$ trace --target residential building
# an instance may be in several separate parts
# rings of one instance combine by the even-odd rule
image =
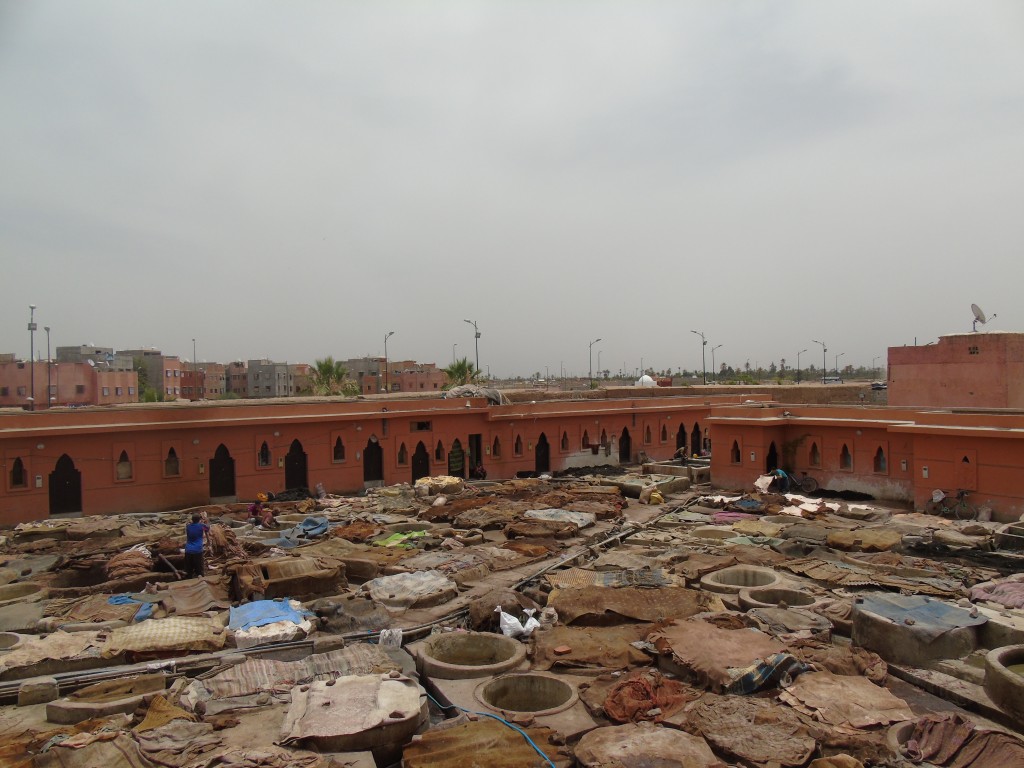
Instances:
[[[247,364],[243,361],[236,361],[226,364],[226,391],[229,393],[238,397],[244,398],[248,396],[248,375]]]
[[[249,360],[247,366],[247,396],[251,398],[270,398],[289,397],[295,394],[294,377],[292,370],[288,363],[279,363],[264,359]]]
[[[137,349],[120,350],[115,354],[130,356],[137,366],[145,370],[145,374],[148,385],[162,395],[164,400],[172,400],[183,396],[181,378],[184,367],[178,356],[165,355],[159,350],[151,348],[141,348]]]
[[[138,402],[138,375],[133,371],[117,370],[90,362],[55,362],[37,361],[33,364],[26,361],[0,362],[0,407],[18,407],[28,409],[34,401],[34,410],[43,410],[48,406],[109,405]],[[33,369],[35,390],[33,396]]]
[[[181,394],[183,398],[191,400],[216,399],[222,396],[226,391],[226,366],[219,363],[200,362],[202,363],[185,363],[181,373]]]
[[[91,362],[96,365],[105,366],[113,370],[126,371],[134,370],[133,356],[123,353],[115,353],[112,347],[99,347],[91,345],[80,345],[78,346],[57,346],[56,351],[56,362],[76,363]]]
[[[895,406],[946,408],[1003,408],[1024,409],[1024,333],[975,332],[941,336],[937,343],[920,346],[890,347],[888,351],[888,403]]]
[[[434,363],[419,363],[415,361],[388,360],[385,373],[384,357],[364,357],[342,361],[349,377],[358,384],[361,393],[369,394],[387,391],[394,392],[416,392],[439,391],[443,389],[448,377]]]

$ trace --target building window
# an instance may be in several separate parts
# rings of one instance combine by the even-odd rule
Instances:
[[[165,378],[171,378],[171,373],[170,369],[165,369]]]
[[[492,458],[500,458],[501,454],[501,448],[499,438],[495,437],[492,444]]]
[[[563,431],[563,434],[561,440],[561,450],[565,451],[569,451],[569,441],[568,437],[567,432]]]
[[[523,452],[523,446],[521,436],[517,435],[515,439],[514,446],[514,456],[522,456]]]
[[[164,465],[164,475],[167,477],[174,477],[180,475],[180,463],[175,450],[172,446],[168,451]]]
[[[603,447],[608,446],[608,440],[606,431],[602,428],[600,439],[600,445]]]
[[[821,467],[821,455],[820,450],[816,442],[813,442],[810,449],[808,459],[809,466],[814,467]]]
[[[27,387],[25,386],[18,386],[17,389],[17,395],[20,396],[26,396],[27,394]]]
[[[57,393],[57,386],[55,385],[50,385],[48,389],[49,389],[49,394],[51,397],[56,395]]]
[[[102,395],[106,397],[107,396],[109,396],[110,392],[110,391],[109,387],[103,387],[102,390]]]
[[[118,397],[123,395],[123,388],[121,387],[116,387],[115,389],[115,393]]]
[[[345,448],[341,437],[339,435],[336,439],[333,449],[333,462],[341,462],[345,460]]]
[[[876,473],[885,473],[887,470],[887,460],[884,452],[881,446],[879,446],[875,454],[873,462],[873,471]]]
[[[79,384],[75,386],[75,392],[80,395],[85,393],[85,385]]]
[[[173,394],[172,389],[171,387],[167,387],[165,388],[165,392],[168,396],[169,395]]]
[[[586,448],[590,448],[590,442],[589,435],[587,430],[585,430],[582,437],[582,447],[586,449]]]
[[[416,421],[411,423],[411,431],[414,432],[431,431],[432,425],[432,421]]]
[[[406,446],[403,442],[400,446],[398,454],[398,464],[402,466],[406,465],[408,462],[408,456]]]
[[[23,488],[27,487],[27,474],[21,457],[15,458],[10,471],[10,488]]]
[[[265,440],[261,445],[258,454],[258,467],[269,467],[271,463],[271,454],[267,443]]]
[[[441,441],[438,441],[435,450],[434,457],[436,461],[443,461],[445,453],[443,445]]]
[[[972,355],[978,355],[979,353],[979,347],[977,346],[970,346],[969,349],[969,354]]]
[[[667,442],[668,438],[668,431],[666,426],[662,425],[661,431],[660,440],[663,443]]]
[[[9,396],[9,387],[5,386],[1,387],[0,388],[0,396]]]
[[[840,454],[839,461],[840,469],[851,470],[853,466],[852,455],[846,443],[844,443]]]
[[[119,481],[132,480],[132,464],[126,451],[122,449],[116,467],[116,479]]]
[[[730,456],[730,462],[733,464],[741,464],[741,457],[740,448],[738,444],[738,441],[734,440],[731,447]]]
[[[176,378],[180,377],[180,370],[176,370],[178,369],[174,370],[174,377]]]
[[[436,383],[434,383],[433,386],[434,389],[436,389],[438,388],[438,384]]]
[[[652,432],[649,425],[645,427],[644,440],[645,444],[650,444],[652,441]]]

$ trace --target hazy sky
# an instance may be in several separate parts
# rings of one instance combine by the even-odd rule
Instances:
[[[0,350],[28,356],[29,302],[55,345],[155,346],[190,359],[195,336],[200,361],[266,357],[291,361],[382,353],[387,330],[389,356],[441,363],[473,352],[473,330],[463,318],[479,321],[481,366],[497,375],[588,371],[588,342],[604,368],[700,368],[700,329],[722,363],[764,365],[782,358],[821,365],[820,339],[845,363],[869,365],[889,347],[970,330],[972,301],[1000,316],[987,327],[1024,331],[1019,294],[1024,281],[1024,4],[1009,2],[713,2],[215,2],[0,0]]]

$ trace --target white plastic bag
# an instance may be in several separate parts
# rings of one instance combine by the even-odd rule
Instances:
[[[403,630],[400,628],[386,629],[381,630],[379,638],[379,645],[389,647],[401,647],[403,638]]]
[[[527,621],[522,622],[510,614],[503,612],[500,605],[495,609],[499,614],[499,626],[501,631],[505,636],[516,639],[529,637],[533,630],[540,626],[540,622],[534,616],[536,609],[527,609],[523,611]]]

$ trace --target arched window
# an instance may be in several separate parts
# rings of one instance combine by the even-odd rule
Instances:
[[[668,438],[668,431],[666,426],[662,424],[660,439],[661,442],[667,442]]]
[[[809,451],[808,462],[811,467],[820,467],[821,463],[821,455],[820,450],[816,442],[813,442]]]
[[[499,438],[496,436],[493,441],[492,446],[492,458],[501,458],[501,447]]]
[[[590,441],[588,432],[585,430],[583,434],[582,441],[582,448],[590,448]]]
[[[561,450],[565,451],[569,451],[569,439],[567,433],[564,430],[561,439]]]
[[[969,465],[971,463],[969,457],[965,455],[962,459],[961,462],[963,464],[967,464]]]
[[[406,446],[403,442],[400,446],[398,454],[398,465],[406,465],[408,462],[408,455]]]
[[[10,472],[10,486],[13,488],[20,488],[27,487],[27,475],[22,458],[18,457],[14,459]]]
[[[128,480],[132,479],[132,464],[126,451],[122,449],[116,467],[116,476],[117,480]]]
[[[439,440],[436,446],[435,451],[434,457],[436,461],[443,461],[445,457],[445,453],[443,443]]]
[[[606,431],[602,428],[600,439],[600,445],[603,447],[608,445],[608,440]]]
[[[884,452],[881,446],[879,446],[874,456],[873,465],[873,471],[877,473],[883,473],[887,471],[887,460]]]
[[[740,450],[738,443],[735,439],[732,444],[730,455],[730,459],[731,463],[736,464],[741,463],[741,459]]]
[[[258,466],[263,467],[268,467],[271,463],[271,454],[267,443],[265,440],[261,446],[258,453]]]
[[[523,452],[523,447],[522,440],[520,435],[516,435],[516,438],[514,444],[514,456],[521,456]]]
[[[644,440],[645,444],[650,444],[652,441],[652,431],[649,425],[645,428]]]
[[[341,437],[338,436],[333,447],[333,452],[332,457],[334,462],[341,462],[345,460],[345,448]]]
[[[179,459],[174,448],[172,446],[168,451],[164,464],[164,475],[168,477],[174,477],[180,475],[180,464]]]
[[[844,442],[839,459],[839,464],[841,469],[852,469],[853,464],[852,459],[852,455],[847,445]]]

